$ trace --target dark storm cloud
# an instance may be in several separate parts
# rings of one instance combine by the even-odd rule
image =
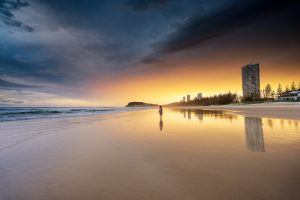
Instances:
[[[29,6],[29,3],[25,1],[19,0],[0,0],[0,20],[7,25],[11,27],[16,28],[21,30],[30,32],[34,31],[34,28],[19,21],[15,19],[13,12],[22,8]]]
[[[31,7],[30,13],[24,13],[28,16],[16,18],[16,24],[33,24],[37,28],[34,34],[23,39],[21,34],[17,39],[25,42],[29,39],[34,44],[24,46],[22,43],[17,45],[22,46],[23,52],[12,52],[12,54],[22,54],[25,52],[36,52],[40,49],[44,48],[48,49],[47,55],[56,54],[55,61],[52,67],[48,64],[40,66],[34,62],[32,67],[28,65],[24,68],[24,63],[17,63],[12,66],[20,71],[24,69],[33,76],[40,74],[36,72],[46,67],[48,71],[52,69],[56,71],[63,72],[70,76],[65,78],[74,77],[78,80],[87,80],[88,78],[85,72],[93,71],[93,75],[97,74],[101,75],[103,71],[111,71],[126,70],[137,64],[142,56],[148,51],[150,51],[150,44],[169,33],[173,26],[170,24],[176,24],[177,20],[171,21],[188,15],[185,9],[190,10],[189,8],[183,8],[177,4],[181,2],[180,0],[172,0],[172,6],[169,6],[171,0],[155,0],[123,1],[115,0],[109,1],[87,0],[53,0],[49,1],[43,0],[28,0],[30,4],[24,1],[17,1],[15,5],[10,7],[4,6],[5,9],[9,11],[11,19],[15,18],[14,13],[16,10],[24,7]],[[141,10],[155,9],[163,6],[169,8],[163,13],[149,13],[145,15],[137,17],[135,13],[131,12],[124,8],[124,4],[135,10]],[[36,53],[35,57],[40,57],[40,53]]]
[[[144,58],[144,63],[153,62],[165,54],[172,53],[203,44],[203,43],[253,23],[266,16],[278,13],[288,7],[293,6],[299,7],[299,2],[292,0],[281,1],[275,0],[250,0],[246,1],[234,1],[213,11],[206,13],[192,16],[181,26],[166,39],[154,44],[155,53]],[[295,13],[300,10],[299,8]],[[286,34],[284,37],[288,37]]]
[[[98,28],[94,25],[97,25],[97,21],[101,21],[104,20],[98,17],[107,12],[105,8],[107,4],[107,1],[97,0],[75,0],[77,1],[71,0],[49,0],[51,1],[43,0],[34,0],[44,6],[50,12],[47,14],[54,14],[50,17],[55,17],[59,18],[59,24],[68,27],[79,27],[77,26],[86,27],[84,28],[94,26],[93,28]]]
[[[34,78],[35,80],[39,80],[39,82],[48,83],[54,82],[59,83],[63,83],[61,82],[67,81],[63,75],[58,73],[55,73],[55,66],[57,66],[57,63],[55,61],[51,61],[31,62],[20,61],[14,58],[7,56],[0,55],[0,64],[1,62],[0,71],[0,77],[3,76],[28,80]],[[0,81],[0,86],[1,88],[4,84],[6,88],[10,86],[16,88],[20,85],[20,89],[25,88],[33,87],[34,86],[30,86],[15,84],[16,85],[6,83],[2,81]]]
[[[71,81],[75,82],[71,78],[66,76],[62,73],[57,61],[53,60],[31,61],[25,55],[25,60],[19,58],[17,59],[10,55],[4,55],[3,50],[0,54],[0,89],[7,91],[19,91],[17,92],[26,91],[33,91],[38,92],[51,93],[55,94],[62,93],[62,91],[57,90],[57,85],[62,85]],[[18,52],[21,50],[7,50],[7,53],[14,52]],[[19,96],[24,96],[24,93],[18,93]]]
[[[167,5],[171,0],[129,0],[126,5],[134,11],[138,12],[142,12],[144,11],[156,9]]]

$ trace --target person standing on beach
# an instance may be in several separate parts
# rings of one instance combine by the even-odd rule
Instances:
[[[162,131],[163,127],[162,114],[163,116],[163,110],[162,106],[159,106],[160,122],[159,123],[160,130]]]
[[[163,110],[162,106],[159,106],[159,113],[161,117],[163,114]]]

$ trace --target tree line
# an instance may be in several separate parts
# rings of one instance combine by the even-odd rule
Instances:
[[[196,99],[184,102],[178,102],[169,104],[169,106],[198,106],[219,105],[223,105],[227,104],[241,102],[239,101],[246,102],[263,102],[267,100],[273,99],[277,96],[279,96],[285,93],[292,91],[300,90],[300,81],[297,85],[295,82],[292,82],[291,85],[286,85],[284,89],[283,88],[281,83],[279,83],[276,91],[274,90],[273,89],[269,83],[263,89],[261,94],[261,98],[246,97],[242,98],[242,97],[237,95],[237,93],[233,93],[229,91],[228,93],[224,93],[207,97],[204,97],[200,99]]]
[[[297,86],[295,82],[292,82],[290,86],[288,85],[287,84],[283,90],[283,88],[281,83],[279,83],[276,91],[274,90],[273,89],[269,83],[266,85],[262,91],[262,97],[265,98],[275,98],[276,96],[280,96],[285,93],[292,91],[300,90],[300,82],[298,82]]]
[[[195,99],[190,101],[182,102],[178,102],[170,104],[168,105],[173,106],[199,106],[218,105],[223,105],[238,102],[238,97],[236,93],[232,93],[229,91],[230,92],[226,93],[215,95],[208,97],[204,97],[200,99]]]

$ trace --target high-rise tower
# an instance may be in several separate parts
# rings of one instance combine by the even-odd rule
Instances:
[[[242,81],[243,97],[246,98],[252,97],[253,98],[259,98],[260,96],[260,78],[259,69],[259,65],[258,63],[256,64],[248,64],[242,67]]]

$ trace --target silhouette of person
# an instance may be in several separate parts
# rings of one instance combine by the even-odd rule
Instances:
[[[162,106],[159,106],[159,110],[160,120],[159,125],[161,132],[163,128],[162,114],[163,116],[163,110]]]
[[[163,110],[162,106],[159,106],[159,113],[161,117],[163,114]]]

